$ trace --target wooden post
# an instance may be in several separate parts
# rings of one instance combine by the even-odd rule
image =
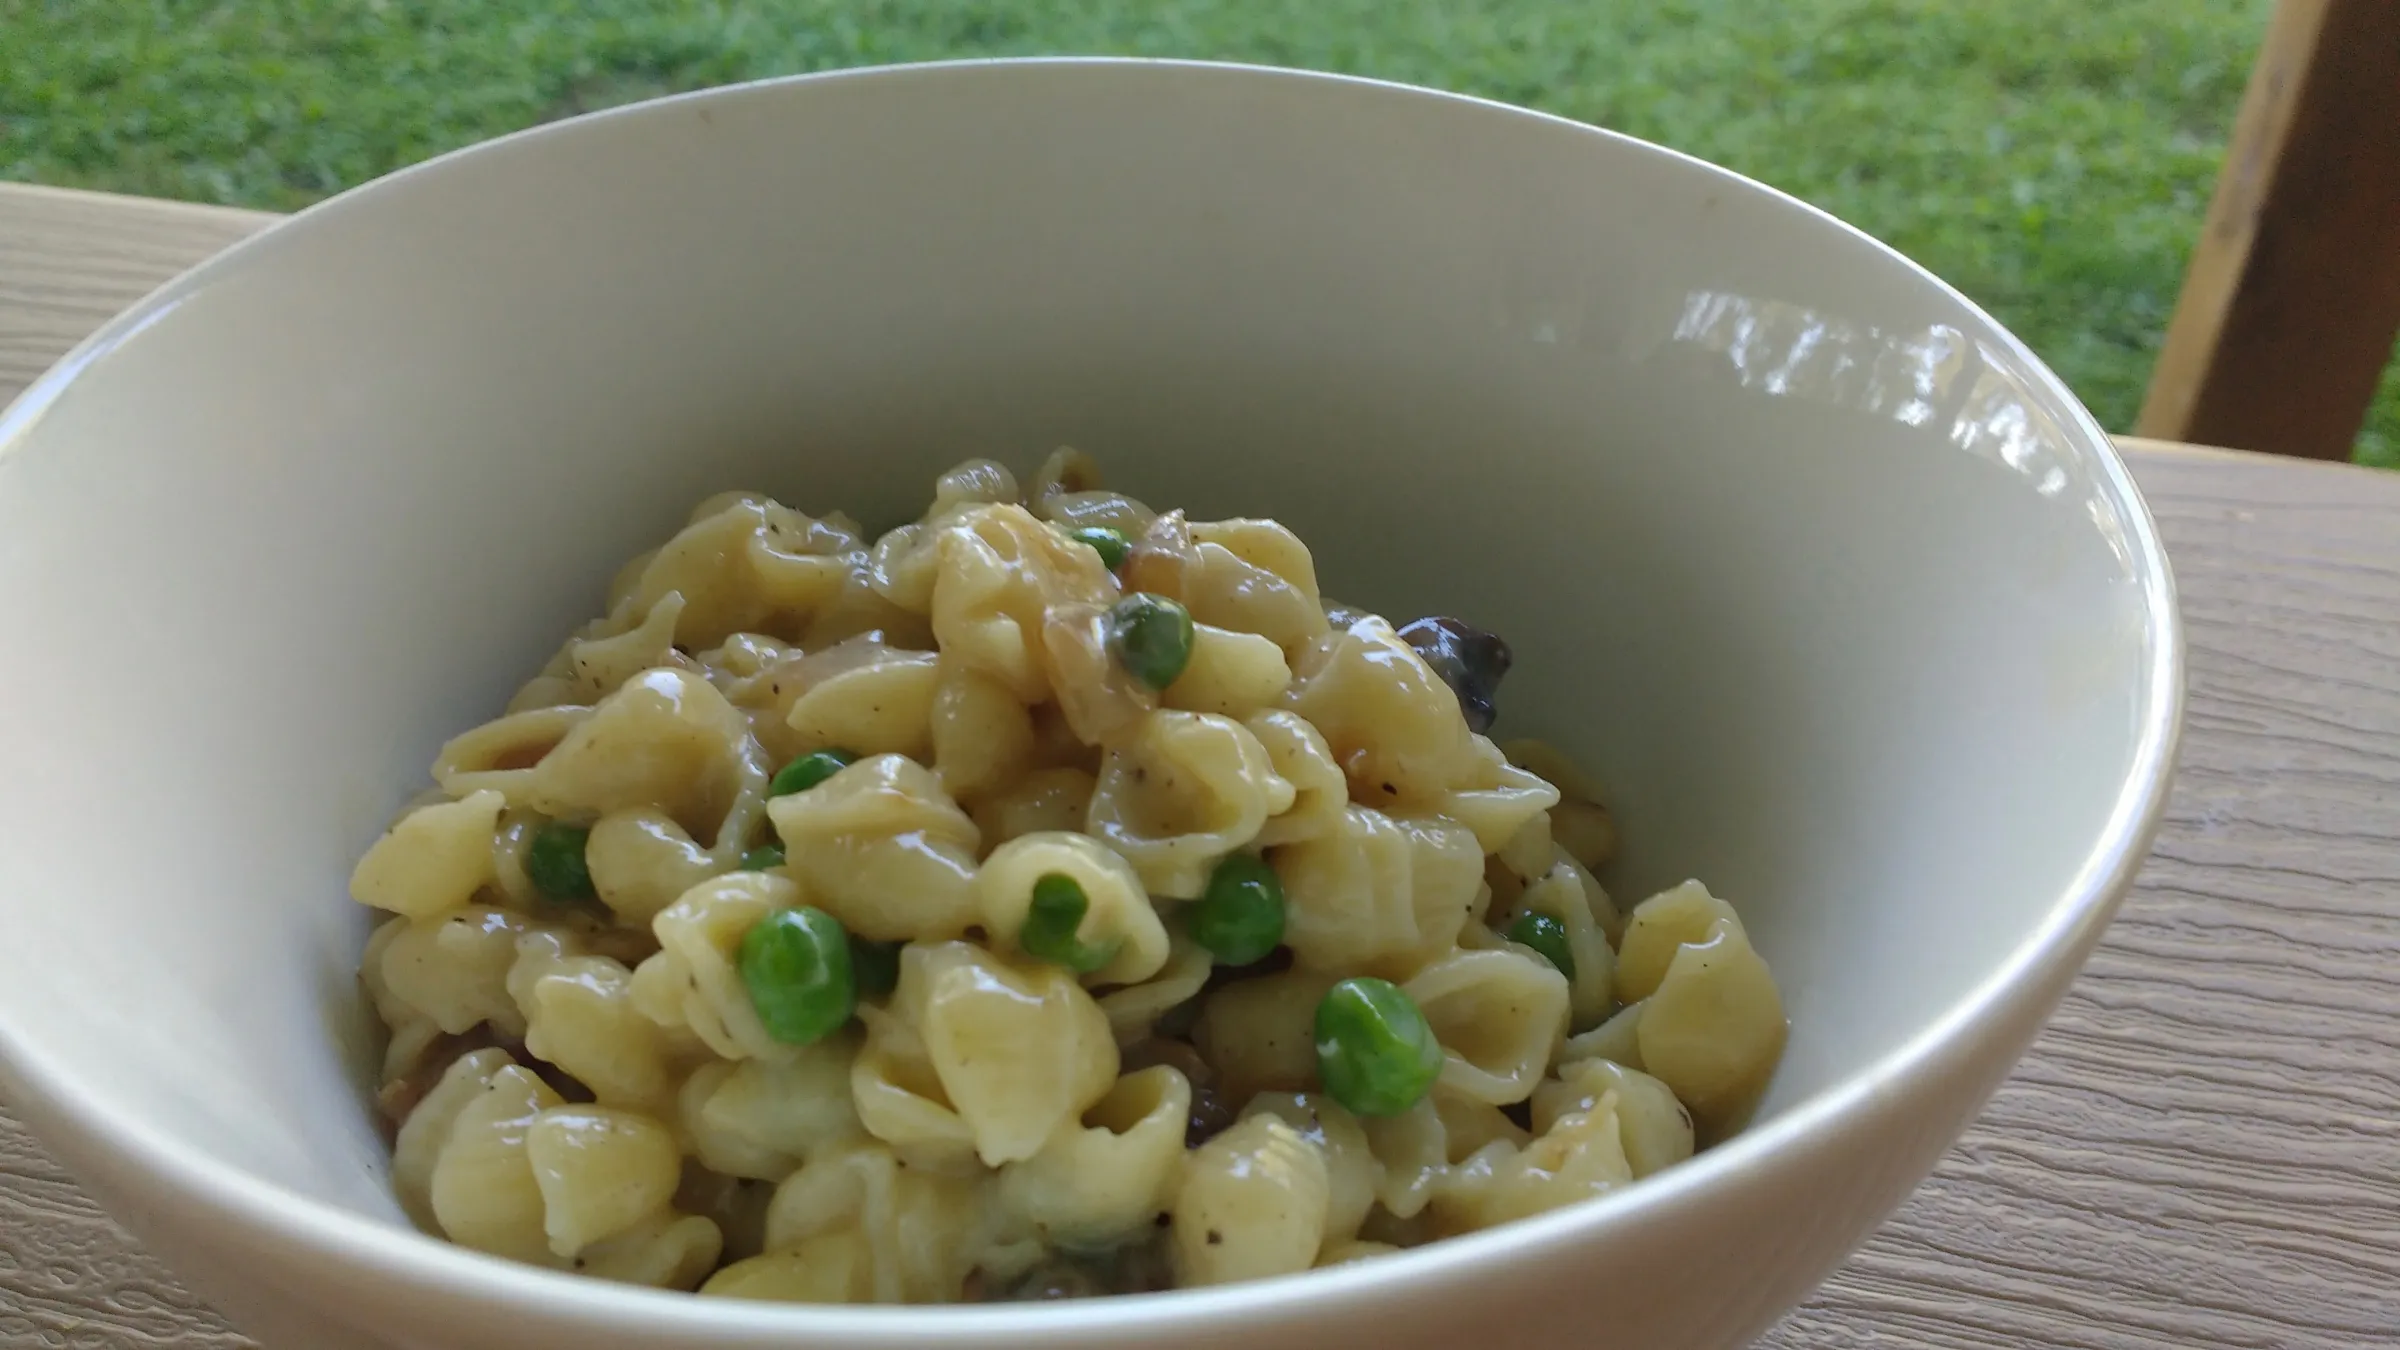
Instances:
[[[2245,96],[2210,208],[2136,426],[2138,435],[2322,458],[2348,458],[2400,328],[2400,0],[2280,0]]]

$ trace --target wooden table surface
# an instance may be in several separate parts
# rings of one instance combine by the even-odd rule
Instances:
[[[1901,1346],[1946,1350],[2233,1350],[2400,1346],[2400,632],[2400,474],[2129,440],[2127,454],[2160,522],[2177,571],[2189,636],[2191,697],[2180,777],[2153,860],[2045,1036],[1935,1175],[1866,1247],[1762,1343],[1777,1350]],[[138,1250],[0,1109],[0,1345],[237,1347],[249,1344]],[[174,273],[273,219],[256,213],[0,185],[0,403],[114,312]]]

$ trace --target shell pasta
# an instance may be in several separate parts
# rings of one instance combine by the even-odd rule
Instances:
[[[512,1260],[701,1295],[809,1303],[1036,1300],[1259,1279],[1374,1257],[1611,1193],[1737,1129],[1776,1069],[1787,1030],[1780,990],[1733,906],[1691,881],[1621,911],[1600,884],[1616,834],[1597,787],[1550,745],[1489,738],[1508,647],[1450,617],[1399,624],[1322,596],[1308,547],[1274,520],[1191,521],[1104,487],[1087,457],[1061,450],[1028,479],[979,459],[941,476],[925,515],[873,538],[842,514],[812,516],[751,492],[720,493],[608,585],[606,613],[574,632],[496,717],[442,746],[425,793],[359,856],[350,893],[385,916],[361,956],[361,986],[389,1033],[378,1103],[393,1133],[392,1186],[412,1221],[459,1244]]]

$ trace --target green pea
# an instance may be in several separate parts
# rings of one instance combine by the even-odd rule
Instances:
[[[596,898],[596,891],[587,866],[585,854],[588,830],[551,821],[535,834],[524,855],[523,868],[528,878],[547,896],[561,900],[583,900]]]
[[[1109,612],[1107,623],[1110,647],[1120,663],[1137,679],[1154,690],[1164,690],[1178,678],[1190,660],[1194,637],[1193,621],[1188,611],[1179,602],[1149,593],[1135,593],[1118,602]]]
[[[805,907],[775,910],[752,926],[739,945],[738,966],[753,1006],[769,1035],[781,1043],[805,1046],[821,1039],[847,1023],[856,1008],[856,986],[848,935],[838,921],[820,909]]]
[[[769,844],[751,850],[744,854],[739,865],[741,870],[764,871],[783,866],[786,860],[784,851],[780,845]]]
[[[1124,533],[1110,527],[1093,526],[1076,529],[1070,532],[1070,537],[1094,549],[1099,554],[1104,566],[1112,572],[1120,568],[1131,550],[1131,542]]]
[[[799,757],[780,769],[770,781],[768,795],[774,797],[804,791],[825,781],[856,761],[856,756],[844,749],[827,749]]]
[[[905,943],[874,941],[853,936],[850,940],[852,965],[857,993],[862,998],[881,998],[891,993],[898,982],[900,953]]]
[[[1077,932],[1090,907],[1084,891],[1073,878],[1057,872],[1037,878],[1024,924],[1018,935],[1018,944],[1027,954],[1083,974],[1101,968],[1115,956],[1118,944],[1113,941],[1097,944],[1083,943]]]
[[[1519,915],[1509,926],[1505,935],[1510,941],[1529,947],[1543,956],[1571,982],[1575,977],[1576,965],[1565,924],[1551,915],[1528,911]]]
[[[1213,954],[1217,962],[1231,966],[1248,965],[1265,957],[1280,944],[1285,928],[1285,896],[1277,875],[1263,860],[1249,853],[1228,854],[1216,867],[1202,896],[1188,914],[1190,936]]]
[[[1395,984],[1371,977],[1352,977],[1333,985],[1319,1002],[1313,1023],[1320,1078],[1333,1099],[1357,1115],[1386,1118],[1406,1111],[1429,1092],[1439,1074],[1444,1054],[1419,1006]]]

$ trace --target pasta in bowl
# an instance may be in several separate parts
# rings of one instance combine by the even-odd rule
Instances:
[[[1061,1297],[1226,1283],[1356,1260],[1551,1210],[1635,1183],[1737,1127],[1776,1066],[1787,1029],[1779,990],[1731,905],[1690,881],[1621,912],[1594,876],[1616,845],[1598,790],[1549,745],[1491,739],[1508,645],[1455,618],[1391,621],[1323,598],[1307,546],[1272,519],[1196,522],[1106,489],[1083,455],[1059,451],[1024,489],[1003,465],[971,460],[940,477],[925,515],[873,539],[845,515],[814,517],[752,493],[709,498],[674,537],[619,572],[605,614],[574,635],[498,716],[442,747],[430,791],[358,860],[351,894],[391,916],[369,938],[360,977],[390,1037],[381,1072],[398,1198],[415,1222],[462,1245],[533,1264],[711,1296],[814,1302],[932,1303]]]

